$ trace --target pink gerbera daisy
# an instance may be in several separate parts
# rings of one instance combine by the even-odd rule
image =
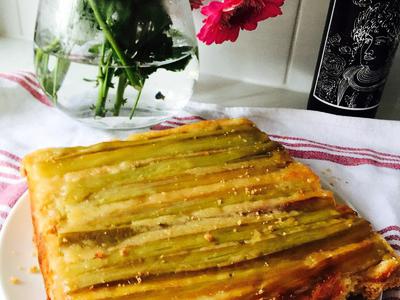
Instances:
[[[284,4],[284,0],[225,0],[223,1],[213,1],[201,9],[202,14],[207,16],[203,22],[204,24],[198,35],[199,39],[209,45],[213,43],[220,44],[228,40],[234,42],[238,37],[240,30],[256,30],[258,22],[262,21],[268,18],[277,16],[282,14],[280,7]]]

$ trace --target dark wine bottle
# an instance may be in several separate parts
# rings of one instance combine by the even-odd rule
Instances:
[[[363,117],[375,117],[394,56],[398,46],[400,37],[400,0],[331,0],[326,24],[307,109],[321,111],[341,115]]]

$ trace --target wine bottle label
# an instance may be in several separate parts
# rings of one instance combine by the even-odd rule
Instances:
[[[320,101],[332,106],[349,110],[363,110],[372,109],[378,106],[390,67],[399,42],[400,24],[400,0],[334,0],[323,51],[313,92],[314,97]]]

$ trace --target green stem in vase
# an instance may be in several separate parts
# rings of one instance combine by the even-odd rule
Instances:
[[[47,88],[46,79],[48,75],[47,75],[49,72],[48,68],[48,64],[49,56],[41,49],[36,47],[35,52],[35,63],[36,73],[38,77],[40,84],[45,91],[47,92]]]
[[[102,50],[101,57],[99,64],[99,72],[98,79],[99,85],[98,98],[95,107],[95,116],[99,116],[104,117],[106,113],[105,106],[108,94],[109,89],[111,86],[111,81],[114,73],[113,68],[110,68],[112,61],[112,54],[110,51],[106,53],[108,49],[108,43],[104,43],[102,46]]]
[[[59,57],[57,58],[56,59],[56,63],[55,67],[53,71],[53,82],[52,97],[54,102],[57,102],[57,98],[58,98],[57,94],[61,86],[70,67],[70,62],[69,60],[64,58]]]
[[[116,99],[115,101],[113,115],[115,116],[119,116],[121,107],[126,101],[124,98],[124,93],[127,86],[127,78],[124,72],[119,77],[118,85],[116,95]]]
[[[54,73],[53,82],[52,97],[54,102],[57,102],[57,93],[58,89],[57,88],[58,77],[59,73],[58,75],[60,65],[60,61],[58,58],[54,69],[53,72]]]
[[[143,90],[143,87],[139,89],[138,94],[136,98],[135,102],[130,114],[130,119],[132,119],[137,108],[138,104],[139,101]]]
[[[35,66],[39,81],[43,89],[47,95],[51,97],[52,100],[55,104],[57,101],[57,94],[66,75],[70,67],[70,63],[68,59],[63,58],[56,55],[60,48],[60,43],[57,39],[47,46],[43,48],[35,48]],[[50,65],[54,65],[53,69],[50,69]],[[50,55],[53,55],[52,60]],[[54,62],[55,59],[55,64],[50,62]]]

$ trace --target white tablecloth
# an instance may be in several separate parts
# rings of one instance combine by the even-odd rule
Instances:
[[[395,250],[400,251],[400,122],[342,117],[309,111],[285,109],[245,108],[225,108],[214,105],[191,103],[187,108],[187,112],[160,124],[152,129],[161,129],[198,121],[200,117],[205,119],[227,117],[247,117],[255,122],[263,130],[269,133],[271,137],[286,146],[293,156],[311,166],[321,177],[326,186],[330,188],[347,201],[378,230],[382,233]],[[0,228],[16,201],[26,191],[26,183],[19,175],[19,165],[21,157],[33,150],[45,147],[61,147],[90,144],[111,139],[126,137],[130,132],[110,132],[89,128],[71,119],[50,106],[47,99],[40,90],[33,74],[26,72],[0,73],[0,224]],[[385,299],[400,300],[400,291],[392,291],[385,294]]]

